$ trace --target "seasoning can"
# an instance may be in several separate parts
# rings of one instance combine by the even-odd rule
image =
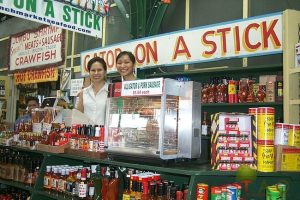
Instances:
[[[258,156],[257,165],[257,170],[261,172],[274,172],[274,141],[268,140],[258,140],[258,145],[257,158]]]
[[[241,199],[242,187],[240,183],[233,183],[232,185],[236,187],[237,187],[237,200],[240,200]]]
[[[211,190],[211,200],[221,200],[222,189],[219,187],[212,187]]]
[[[227,198],[227,190],[226,186],[222,186],[221,189],[221,193],[222,191],[221,196],[221,200],[226,200]]]
[[[286,192],[287,186],[286,185],[282,183],[278,183],[277,186],[278,191],[280,192],[281,200],[286,200]]]
[[[300,147],[300,125],[298,124],[290,124],[289,135],[288,140],[288,144],[289,146],[293,146]]]
[[[275,109],[271,107],[259,107],[257,113],[258,134],[258,140],[270,140],[274,141],[274,123]]]
[[[236,81],[234,80],[229,80],[228,83],[228,103],[237,103],[236,101],[236,97],[235,97],[237,93],[236,90]]]
[[[285,123],[276,123],[275,126],[275,138],[274,145],[288,145],[288,141],[289,131],[290,125]]]
[[[227,193],[226,200],[237,200],[237,187],[236,187],[232,185],[228,186],[227,187]]]
[[[276,187],[272,186],[269,186],[268,189],[268,194],[267,199],[272,200],[276,200],[281,199],[280,195],[280,191],[278,191]]]
[[[208,185],[203,183],[199,183],[198,185],[197,183],[196,196],[197,200],[208,200],[209,185],[208,187]]]
[[[257,121],[258,113],[258,108],[249,108],[248,110],[248,114],[253,115],[255,120],[255,124],[256,130],[255,129],[256,133],[256,137],[257,139],[258,129],[258,119]]]

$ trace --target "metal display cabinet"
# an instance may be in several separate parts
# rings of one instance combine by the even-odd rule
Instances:
[[[155,79],[140,80],[111,84],[106,117],[106,133],[108,140],[108,145],[107,152],[112,155],[134,156],[139,158],[146,157],[165,159],[163,160],[181,158],[199,158],[201,153],[201,134],[200,130],[201,120],[201,108],[200,97],[201,85],[196,82],[180,82],[176,80],[159,78]],[[121,95],[115,95],[112,88],[116,89],[117,85],[122,88]],[[147,94],[143,96],[143,91]],[[143,90],[146,86],[147,90]]]

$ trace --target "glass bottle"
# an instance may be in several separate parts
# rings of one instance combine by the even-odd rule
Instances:
[[[153,180],[150,184],[150,195],[149,200],[156,200],[156,182],[153,182]]]
[[[135,200],[141,200],[142,198],[142,182],[138,181],[137,186],[137,190],[135,194]]]
[[[105,166],[104,168],[103,166],[101,170],[103,175],[102,182],[102,189],[101,187],[102,200],[106,200],[108,198],[107,195],[108,197],[107,191],[108,193],[109,180],[110,174],[108,166],[105,172]]]
[[[111,170],[110,175],[110,179],[107,192],[107,198],[108,196],[107,200],[118,200],[119,191],[120,179],[119,180],[117,171],[113,170]]]
[[[130,176],[128,175],[127,174],[125,178],[124,189],[122,197],[122,200],[130,200]]]
[[[163,193],[163,184],[161,183],[158,184],[157,196],[157,200],[164,200]]]
[[[96,199],[99,199],[101,196],[102,180],[101,169],[99,165],[96,165],[95,168],[96,166],[95,170],[96,172],[94,177],[92,177],[94,181],[95,189],[95,195]],[[94,167],[92,164],[92,172],[94,169]]]
[[[95,193],[95,185],[94,181],[92,177],[94,177],[94,173],[92,172],[91,178],[89,179],[88,184],[88,199],[90,200],[94,199]]]
[[[203,114],[203,118],[201,128],[202,132],[200,133],[203,135],[208,135],[208,127],[207,116],[207,112],[204,112]]]
[[[78,194],[79,199],[85,199],[87,196],[87,184],[86,171],[87,173],[86,168],[82,168],[81,171],[81,176],[79,186],[79,196]]]
[[[44,179],[43,186],[44,190],[48,190],[47,191],[51,189],[50,178],[51,180],[51,166],[46,166],[46,173],[44,175]]]

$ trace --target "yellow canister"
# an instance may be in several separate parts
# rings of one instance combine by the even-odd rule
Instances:
[[[258,147],[257,166],[257,170],[263,172],[274,172],[274,167],[275,169],[274,162],[274,141],[266,141],[259,140],[258,143]]]
[[[274,123],[275,109],[271,107],[259,107],[257,111],[257,115],[258,133],[258,140],[269,140],[274,141]]]
[[[289,146],[293,146],[300,147],[300,125],[298,124],[290,124],[289,133],[288,140],[288,144]]]

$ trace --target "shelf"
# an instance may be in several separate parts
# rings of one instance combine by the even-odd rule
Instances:
[[[63,199],[70,200],[75,199],[71,197],[73,196],[70,196],[59,194],[49,193],[45,191],[37,191],[34,193],[40,195],[51,198],[52,199]]]
[[[270,65],[261,65],[257,66],[239,67],[221,67],[223,68],[215,67],[211,67],[195,69],[184,71],[169,72],[163,73],[158,73],[147,75],[146,74],[146,78],[157,77],[167,77],[179,75],[185,75],[200,74],[215,73],[219,72],[225,74],[223,73],[232,72],[248,72],[255,71],[253,72],[261,71],[259,72],[263,71],[282,70],[282,64],[274,64]]]
[[[22,183],[17,182],[9,180],[6,180],[0,179],[0,183],[10,186],[18,188],[29,191],[31,192],[33,189],[33,187],[26,185]]]
[[[300,67],[296,67],[294,68],[290,68],[289,71],[290,74],[299,73],[300,71]]]
[[[173,163],[165,166],[152,164],[142,164],[132,163],[129,161],[125,161],[127,162],[105,159],[93,159],[85,157],[65,154],[51,154],[54,156],[72,159],[81,160],[86,163],[98,163],[102,164],[120,166],[130,168],[141,169],[158,172],[160,173],[175,174],[190,176],[193,175],[210,176],[214,176],[218,175],[223,176],[235,176],[237,172],[231,171],[220,171],[212,170],[210,164],[204,164],[200,162],[194,161],[182,163]],[[300,179],[300,172],[271,172],[269,173],[257,172],[257,177],[294,177]],[[140,163],[143,163],[142,158]]]
[[[284,104],[281,102],[256,102],[252,103],[201,103],[202,107],[213,107],[217,106],[215,107],[230,106],[281,106]]]
[[[40,154],[44,154],[48,152],[45,152],[41,151],[33,150],[27,148],[16,146],[10,146],[0,145],[1,148],[6,148],[15,150],[20,151],[24,151],[26,152]]]
[[[300,103],[300,99],[296,99],[294,100],[290,100],[290,104],[295,105],[299,105]]]

